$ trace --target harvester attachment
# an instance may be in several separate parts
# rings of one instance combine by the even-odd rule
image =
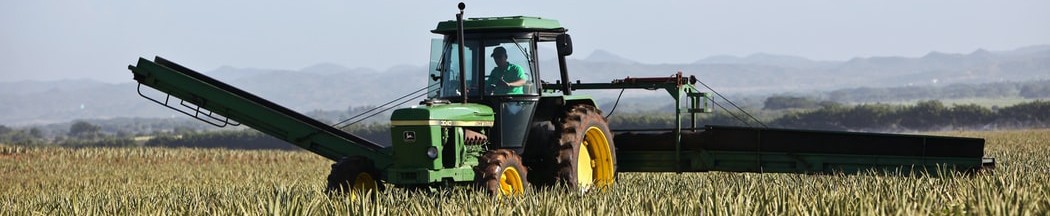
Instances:
[[[344,157],[358,156],[371,159],[379,168],[391,164],[389,149],[381,145],[346,132],[247,92],[157,56],[153,61],[140,58],[137,64],[127,67],[132,71],[134,78],[139,84],[139,95],[149,100],[215,126],[222,127],[231,125],[235,126],[243,124],[252,128],[333,160],[337,160]],[[147,86],[166,94],[163,100],[145,95],[142,90],[142,86]],[[172,97],[181,100],[176,103]]]
[[[995,158],[984,158],[984,140],[975,138],[828,131],[782,129],[766,128],[764,124],[750,116],[760,127],[696,126],[696,114],[710,112],[709,103],[727,109],[710,99],[708,94],[698,90],[693,84],[700,83],[735,107],[732,103],[693,76],[683,76],[681,72],[669,77],[630,77],[607,83],[575,83],[572,89],[628,89],[665,90],[675,99],[675,128],[657,129],[615,130],[614,142],[617,148],[617,172],[693,172],[716,171],[745,172],[818,173],[857,173],[872,170],[887,172],[915,173],[920,172],[935,174],[941,170],[950,170],[968,172],[994,168]],[[687,99],[686,109],[682,109],[682,99]],[[683,116],[691,116],[687,121]],[[544,86],[550,89],[557,86]]]
[[[681,151],[675,151],[675,141],[673,133],[631,132],[617,134],[616,141],[620,156],[622,171],[673,171],[682,172],[711,171],[791,173],[857,173],[873,170],[888,172],[936,174],[943,170],[969,172],[994,168],[995,158],[983,158],[984,140],[977,138],[828,131],[757,128],[720,126],[708,126],[696,132],[683,131],[681,138]],[[676,153],[682,156],[680,160],[673,160]]]

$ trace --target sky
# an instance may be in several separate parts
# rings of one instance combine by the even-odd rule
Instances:
[[[132,82],[126,67],[141,57],[161,56],[200,71],[208,71],[224,66],[287,70],[296,70],[321,63],[332,63],[351,68],[371,68],[380,71],[399,65],[424,66],[429,58],[430,40],[437,36],[429,32],[440,21],[455,19],[457,1],[354,1],[200,0],[161,1],[102,0],[96,1],[35,0],[0,2],[0,82],[35,80],[91,79],[112,83]],[[744,56],[756,53],[791,55],[818,60],[846,60],[856,57],[891,56],[918,57],[933,51],[949,53],[970,53],[977,49],[1008,50],[1031,45],[1050,44],[1050,1],[887,0],[873,1],[759,1],[467,1],[466,17],[525,15],[556,19],[572,33],[575,58],[583,58],[598,49],[644,63],[689,63],[709,56],[724,55]]]

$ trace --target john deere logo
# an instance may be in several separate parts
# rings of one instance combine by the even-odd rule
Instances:
[[[415,141],[416,139],[416,135],[414,131],[404,131],[404,142],[406,142],[410,143]]]

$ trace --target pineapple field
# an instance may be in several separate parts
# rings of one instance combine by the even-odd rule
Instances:
[[[569,192],[560,188],[532,188],[520,197],[496,197],[469,186],[456,186],[431,190],[395,188],[391,186],[374,196],[330,195],[324,193],[325,181],[332,161],[306,151],[205,149],[148,147],[90,148],[0,146],[0,215],[265,215],[414,215],[644,215],[969,215],[1050,215],[1050,129],[1034,130],[962,132],[940,132],[936,135],[986,138],[985,155],[998,160],[995,171],[974,173],[941,173],[933,177],[924,174],[902,175],[867,173],[853,175],[831,174],[775,174],[718,172],[696,173],[620,173],[614,186],[605,190],[585,193]]]

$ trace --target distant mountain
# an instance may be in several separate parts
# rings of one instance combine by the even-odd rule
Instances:
[[[77,119],[109,118],[118,117],[169,117],[172,113],[143,99],[139,98],[136,92],[136,85],[131,83],[117,84],[108,84],[85,80],[79,81],[63,80],[65,81],[18,83],[27,87],[27,89],[50,89],[45,91],[37,91],[20,94],[10,94],[0,95],[0,124],[10,125],[43,124],[61,122]],[[92,85],[88,88],[70,88],[64,85],[68,83],[81,83],[78,85]]]
[[[815,68],[830,65],[834,63],[826,62],[820,62],[801,57],[793,56],[766,54],[763,53],[753,54],[746,57],[726,56],[728,55],[714,56],[696,61],[694,64],[726,64],[741,65],[745,64],[762,65],[783,67],[802,68]]]
[[[862,87],[941,86],[957,83],[979,83],[1011,81],[1050,80],[1050,45],[1040,45],[1005,51],[977,50],[967,54],[957,54],[933,52],[919,58],[889,57],[854,58],[847,61],[815,61],[800,57],[768,54],[755,54],[743,57],[725,56],[708,57],[689,64],[643,64],[600,49],[582,59],[568,58],[569,79],[585,82],[606,82],[627,77],[666,77],[680,71],[688,75],[693,75],[722,93],[755,95],[791,92],[809,92]],[[275,70],[248,68],[222,67],[202,73],[297,111],[304,112],[319,110],[345,110],[351,107],[379,105],[424,87],[427,82],[427,65],[403,65],[380,71],[363,68],[351,68],[329,63],[322,63],[297,70]],[[39,124],[69,121],[75,119],[127,117],[170,117],[182,115],[140,98],[136,92],[136,84],[110,84],[89,80],[31,81],[0,83],[0,124],[9,125]],[[541,80],[553,83],[559,77],[557,63],[548,55],[540,59]],[[582,93],[592,95],[606,104],[605,100],[615,100],[619,91],[588,91]],[[626,92],[625,97],[643,97],[644,93]],[[553,50],[539,49],[541,55],[553,54]]]
[[[31,81],[9,82],[0,82],[0,96],[7,95],[22,95],[49,92],[74,91],[101,87],[106,85],[105,83],[88,79],[79,79],[75,80],[43,81]]]
[[[1050,45],[1037,45],[1033,46],[1029,46],[1016,49],[1008,51],[992,52],[997,55],[1008,56],[1023,56],[1027,55],[1044,56],[1050,55]]]
[[[936,52],[932,52],[920,58],[883,57],[863,58],[856,58],[841,64],[831,72],[851,75],[848,83],[884,86],[962,83],[973,83],[999,81],[1014,81],[1050,79],[1050,46],[1040,46],[1018,49],[1025,51],[1013,52],[1003,52],[1009,54],[998,54],[979,49],[969,54],[951,54]]]
[[[620,56],[604,50],[599,49],[592,52],[589,56],[584,59],[584,61],[600,63],[615,63],[632,64],[636,64],[637,62]]]
[[[368,70],[350,70],[342,72],[328,74],[306,73],[299,71],[272,71],[256,76],[226,81],[232,85],[277,103],[302,112],[314,110],[344,110],[352,106],[378,105],[412,92],[426,86],[426,68],[418,66],[398,66],[382,72],[376,72]]]
[[[968,54],[952,54],[933,52],[919,58],[885,57],[856,58],[846,61],[814,61],[799,57],[764,54],[756,54],[745,57],[717,56],[702,59],[690,64],[662,64],[654,65],[611,62],[597,62],[586,60],[571,60],[569,66],[571,77],[588,82],[605,82],[630,76],[668,76],[678,71],[697,76],[704,82],[726,92],[757,94],[777,93],[787,91],[816,91],[863,86],[870,87],[884,87],[918,85],[945,85],[953,83],[972,83],[1050,79],[1050,46],[1030,46],[1010,51],[994,52],[978,50]],[[557,67],[540,67],[545,71],[557,71]]]
[[[362,69],[355,71],[341,65],[336,64],[332,63],[320,63],[300,69],[298,72],[314,74],[326,75],[346,73],[375,73],[375,71],[370,69]],[[362,70],[368,70],[366,71],[360,71]]]
[[[423,87],[426,83],[422,75],[427,70],[421,67],[399,66],[383,72],[365,69],[335,71],[329,70],[336,67],[307,67],[302,71],[247,69],[224,67],[203,73],[281,105],[303,113],[315,110],[344,110],[353,107],[381,104]],[[89,80],[62,80],[58,81],[26,81],[0,84],[0,124],[9,125],[49,124],[77,119],[87,119],[123,117],[182,117],[182,115],[140,97],[134,83],[110,84]],[[143,86],[143,94],[163,100],[164,94]],[[403,89],[399,86],[413,86]]]

